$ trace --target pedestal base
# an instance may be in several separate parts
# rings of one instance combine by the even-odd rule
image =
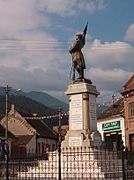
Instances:
[[[68,95],[69,101],[69,130],[66,135],[65,139],[62,143],[62,147],[64,148],[69,147],[100,147],[102,143],[101,136],[101,135],[97,130],[97,126],[96,107],[96,98],[99,93],[96,88],[96,86],[92,85],[92,84],[91,80],[85,79],[78,79],[73,82],[74,83],[69,85],[67,90],[64,94]]]
[[[64,142],[63,140],[61,146],[62,148],[73,147],[95,147],[100,148],[102,144],[102,140],[101,135],[98,131],[95,131],[91,133],[90,134],[89,130],[70,130],[72,131],[68,131],[65,137],[65,138]]]

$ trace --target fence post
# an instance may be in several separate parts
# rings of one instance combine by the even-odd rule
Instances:
[[[61,180],[61,144],[59,142],[58,149],[58,158],[59,162],[58,160],[59,167],[58,172],[59,176],[59,180]]]
[[[7,141],[6,148],[5,156],[6,164],[6,180],[9,180],[9,148],[8,143]]]
[[[121,147],[122,161],[122,172],[123,180],[126,180],[125,167],[125,160],[124,151],[125,149],[123,139],[121,142]]]
[[[59,108],[59,124],[58,133],[59,137],[58,142],[58,162],[59,166],[58,170],[59,180],[61,180],[61,108]]]

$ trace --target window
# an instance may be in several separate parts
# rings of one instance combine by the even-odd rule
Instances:
[[[130,103],[129,102],[128,109],[128,116],[130,117],[134,117],[134,102]]]

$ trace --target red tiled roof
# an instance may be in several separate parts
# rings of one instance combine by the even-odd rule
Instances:
[[[123,87],[122,94],[126,93],[127,92],[134,91],[134,73]]]
[[[97,118],[98,120],[106,118],[117,115],[121,115],[124,111],[124,107],[123,98],[119,99],[116,103],[113,104],[115,105],[112,105],[105,110],[101,113],[99,114]]]
[[[58,138],[54,131],[48,127],[45,123],[38,119],[26,119],[27,122],[35,129],[36,129],[37,132],[39,136],[40,136],[53,139],[57,139]]]

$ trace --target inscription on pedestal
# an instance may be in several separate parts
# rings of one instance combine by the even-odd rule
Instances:
[[[72,147],[80,147],[81,145],[81,137],[69,137],[69,146]]]
[[[71,130],[78,130],[83,129],[83,123],[82,116],[83,118],[82,109],[82,94],[76,94],[78,95],[74,95],[72,96],[70,106],[71,104],[70,112],[71,110],[70,116],[71,126]]]

